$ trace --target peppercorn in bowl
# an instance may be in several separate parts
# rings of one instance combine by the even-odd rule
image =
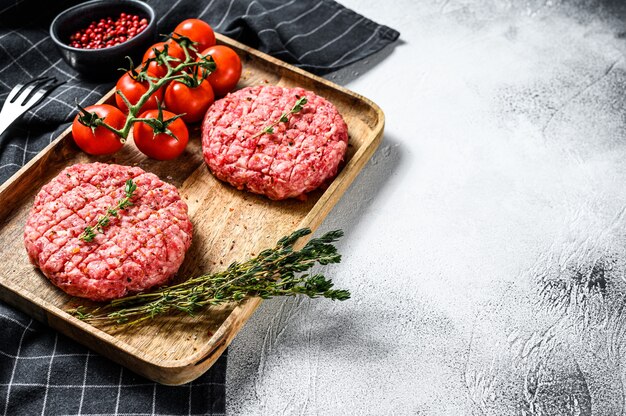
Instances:
[[[50,27],[50,34],[64,60],[84,77],[101,80],[112,79],[118,75],[118,68],[128,66],[127,56],[139,63],[143,52],[154,42],[156,34],[156,22],[154,10],[146,3],[135,0],[93,0],[88,2],[79,4],[60,13],[53,21]]]

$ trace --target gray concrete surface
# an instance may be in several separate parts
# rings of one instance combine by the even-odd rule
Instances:
[[[344,5],[402,32],[398,46],[327,77],[376,101],[386,113],[387,123],[383,144],[320,230],[343,228],[347,234],[339,246],[345,257],[341,264],[323,269],[339,286],[351,289],[354,299],[343,303],[315,300],[279,299],[265,302],[230,347],[227,378],[227,408],[229,414],[409,415],[618,415],[624,413],[626,364],[626,128],[624,115],[626,83],[626,4],[606,1],[481,1],[343,0]]]

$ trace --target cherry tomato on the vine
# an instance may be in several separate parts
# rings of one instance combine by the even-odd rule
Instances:
[[[178,118],[166,126],[175,137],[163,132],[154,133],[153,127],[144,122],[136,122],[133,126],[133,139],[138,149],[146,155],[154,159],[161,160],[170,160],[179,156],[184,150],[188,142],[188,131],[186,126],[182,119]],[[154,119],[158,119],[159,110],[148,110],[140,115],[140,118]],[[163,121],[167,122],[176,115],[168,111],[162,111]]]
[[[187,19],[177,25],[173,32],[174,36],[177,34],[188,38],[197,43],[196,48],[198,52],[202,51],[207,48],[215,45],[216,41],[214,31],[208,23],[198,19]]]
[[[175,42],[171,42],[167,41],[168,49],[168,55],[181,61],[185,61],[185,54],[182,48]],[[167,68],[164,64],[160,65],[155,62],[150,62],[147,71],[148,72],[159,78],[164,77],[167,72]],[[150,47],[145,53],[142,60],[144,62],[151,58],[155,58],[156,57],[154,49],[161,51],[163,51],[166,42],[158,42]],[[177,66],[179,62],[174,61],[169,64],[172,66]]]
[[[115,153],[122,148],[123,144],[119,137],[115,133],[103,126],[98,126],[93,132],[91,127],[82,124],[79,120],[83,115],[81,111],[75,118],[72,127],[72,135],[77,145],[85,152],[92,155],[103,155]],[[94,113],[106,123],[113,128],[120,130],[124,125],[127,117],[117,108],[111,105],[105,104],[88,106],[85,110],[90,113]]]
[[[165,93],[165,103],[167,108],[174,113],[179,114],[186,114],[181,118],[186,122],[191,123],[199,121],[203,118],[208,108],[214,101],[214,94],[211,86],[205,78],[197,87],[190,87],[181,82],[177,81],[170,83]]]
[[[118,81],[116,85],[116,90],[122,92],[132,105],[135,105],[140,99],[149,89],[149,83],[146,81],[139,81],[133,77],[130,71],[124,74]],[[157,102],[163,102],[163,89],[159,88],[156,92],[152,94],[146,103],[141,107],[140,111],[144,111],[157,108]],[[117,107],[125,113],[128,113],[128,109],[126,104],[120,95],[116,92],[115,97]],[[147,75],[153,75],[149,71]]]
[[[205,50],[200,54],[203,56],[211,56],[215,62],[216,66],[216,70],[208,76],[208,80],[211,85],[216,96],[220,97],[225,95],[234,89],[241,76],[242,68],[241,60],[234,50],[224,45],[216,45]]]

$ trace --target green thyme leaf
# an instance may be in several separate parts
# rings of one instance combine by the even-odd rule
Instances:
[[[307,103],[308,101],[306,97],[301,97],[295,96],[299,98],[294,105],[289,111],[288,113],[282,113],[279,119],[274,122],[257,133],[250,137],[251,140],[263,134],[272,134],[275,132],[274,127],[280,123],[289,123],[289,116],[293,114],[299,113]]]
[[[115,207],[108,207],[104,216],[99,217],[95,226],[87,226],[78,238],[85,242],[92,242],[97,234],[96,231],[103,233],[105,228],[110,224],[111,217],[118,217],[118,210],[123,210],[133,205],[131,200],[137,188],[137,186],[132,179],[128,179],[125,184],[124,193],[125,191],[125,198],[120,199]]]
[[[337,263],[342,259],[333,243],[344,234],[339,230],[328,233],[319,238],[311,239],[301,250],[294,250],[294,244],[301,238],[311,233],[310,229],[300,229],[278,241],[275,247],[263,251],[255,257],[244,262],[234,262],[224,271],[197,276],[177,285],[163,287],[153,292],[142,293],[114,300],[103,306],[92,310],[82,307],[68,311],[84,320],[94,323],[131,325],[153,319],[159,315],[177,312],[192,314],[201,309],[223,304],[241,302],[252,295],[266,299],[279,296],[307,296],[311,298],[325,297],[329,299],[342,301],[350,298],[350,291],[335,289],[332,281],[321,274],[300,274],[309,270],[317,264],[326,264]]]

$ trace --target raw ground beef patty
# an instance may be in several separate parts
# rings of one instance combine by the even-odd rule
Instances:
[[[137,292],[164,283],[177,272],[191,243],[192,225],[188,218],[186,202],[182,201],[175,187],[162,181],[154,174],[144,172],[141,168],[99,163],[73,165],[67,168],[41,189],[36,198],[25,227],[24,238],[26,249],[31,261],[57,286],[69,294],[100,301],[121,297],[130,292]],[[119,211],[117,217],[112,217],[109,225],[90,242],[84,242],[78,238],[87,226],[94,226],[101,215],[105,214],[107,208],[116,206],[119,200],[125,197],[124,187],[127,179],[133,179],[137,187],[131,199],[133,206]]]
[[[242,89],[214,103],[209,109],[204,119],[202,130],[202,142],[204,159],[215,176],[238,188],[265,195],[272,199],[278,200],[300,196],[317,188],[335,175],[347,149],[348,135],[346,123],[333,104],[311,92],[300,88],[285,88],[277,86],[257,86]],[[279,120],[282,113],[288,113],[301,96],[306,96],[308,101],[300,112],[290,115],[287,123],[282,122],[273,128],[275,133],[256,135],[275,121]]]

